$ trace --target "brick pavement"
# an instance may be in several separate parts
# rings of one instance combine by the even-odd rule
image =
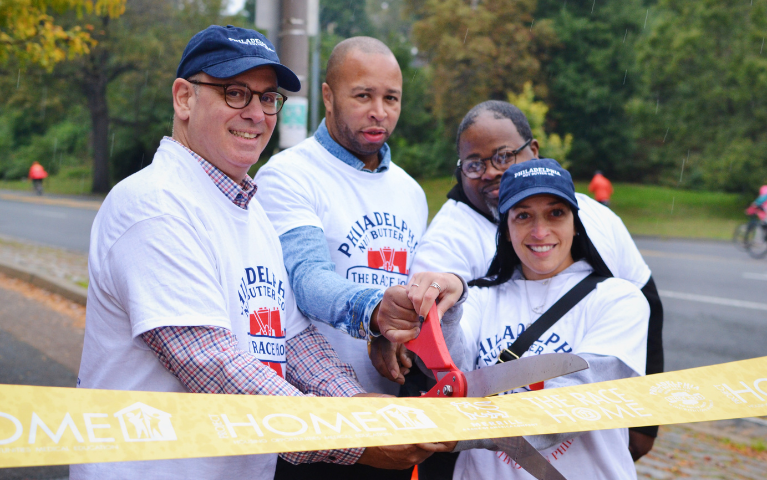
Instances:
[[[659,435],[651,452],[636,463],[638,478],[658,480],[685,478],[705,480],[763,480],[767,478],[767,422],[762,425],[743,419],[694,424],[681,424],[661,427]]]

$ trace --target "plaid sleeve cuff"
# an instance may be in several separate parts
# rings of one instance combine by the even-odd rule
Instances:
[[[352,367],[348,364],[341,361],[333,348],[323,335],[312,324],[300,333],[286,342],[287,358],[287,364],[286,379],[304,393],[319,396],[349,397],[365,391],[359,383]]]
[[[366,448],[352,448],[354,449],[332,450],[326,450],[307,452],[291,452],[278,454],[285,460],[292,464],[313,463],[319,462],[332,463],[342,465],[351,465],[356,463],[364,452]]]
[[[299,391],[276,374],[273,370],[262,363],[253,355],[236,349],[237,341],[229,330],[216,327],[189,327],[168,326],[157,328],[144,333],[140,336],[157,357],[161,364],[179,380],[192,393],[244,394],[296,396],[302,395]]]

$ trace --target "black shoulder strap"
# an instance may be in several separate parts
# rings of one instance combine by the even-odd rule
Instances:
[[[597,284],[609,278],[595,273],[592,273],[576,285],[556,302],[545,312],[528,328],[522,333],[510,347],[502,351],[499,357],[499,362],[505,362],[514,360],[520,358],[538,338],[542,335],[561,318],[593,290],[596,288]]]

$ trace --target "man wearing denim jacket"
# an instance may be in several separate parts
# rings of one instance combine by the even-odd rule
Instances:
[[[366,37],[355,37],[341,42],[334,50],[328,62],[326,83],[322,85],[326,116],[314,136],[272,158],[257,174],[258,198],[280,237],[285,263],[298,306],[330,341],[342,360],[352,365],[362,385],[370,392],[396,394],[399,386],[379,375],[369,360],[367,346],[369,335],[378,335],[377,319],[400,319],[406,324],[418,318],[404,290],[415,249],[426,228],[428,210],[424,193],[418,184],[391,160],[389,145],[385,143],[395,127],[400,113],[402,86],[401,71],[391,51],[380,41]],[[409,473],[327,465],[318,465],[307,469],[278,465],[277,478],[296,478],[308,474],[339,478],[411,478]]]

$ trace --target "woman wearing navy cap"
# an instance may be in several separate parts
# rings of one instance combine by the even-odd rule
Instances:
[[[585,231],[578,217],[578,206],[571,177],[555,160],[542,159],[511,166],[502,176],[499,195],[501,219],[497,237],[497,252],[486,276],[472,282],[465,302],[459,301],[444,314],[443,321],[446,337],[460,338],[450,349],[457,363],[476,369],[496,364],[503,351],[511,347],[519,336],[558,300],[594,271]],[[640,290],[628,281],[607,277],[532,343],[522,356],[564,352],[577,354],[589,361],[590,369],[515,390],[519,392],[542,388],[548,389],[638,376],[644,373],[649,307]],[[611,480],[636,479],[636,472],[628,447],[628,431],[624,429],[532,436],[526,438],[568,479]],[[539,406],[576,431],[586,417],[607,416],[606,410],[634,417],[644,415],[640,407],[629,398],[605,391],[603,396],[563,397],[561,408],[543,404]],[[532,477],[488,440],[481,442],[484,448],[462,451],[456,466],[453,479],[527,479]],[[430,288],[434,282],[441,287],[461,292],[461,282],[454,274],[421,273],[414,276],[408,287],[410,297],[419,312],[428,311],[437,288]],[[449,331],[459,325],[464,335],[452,335]],[[606,277],[610,272],[594,272]],[[515,412],[505,412],[513,419]]]

